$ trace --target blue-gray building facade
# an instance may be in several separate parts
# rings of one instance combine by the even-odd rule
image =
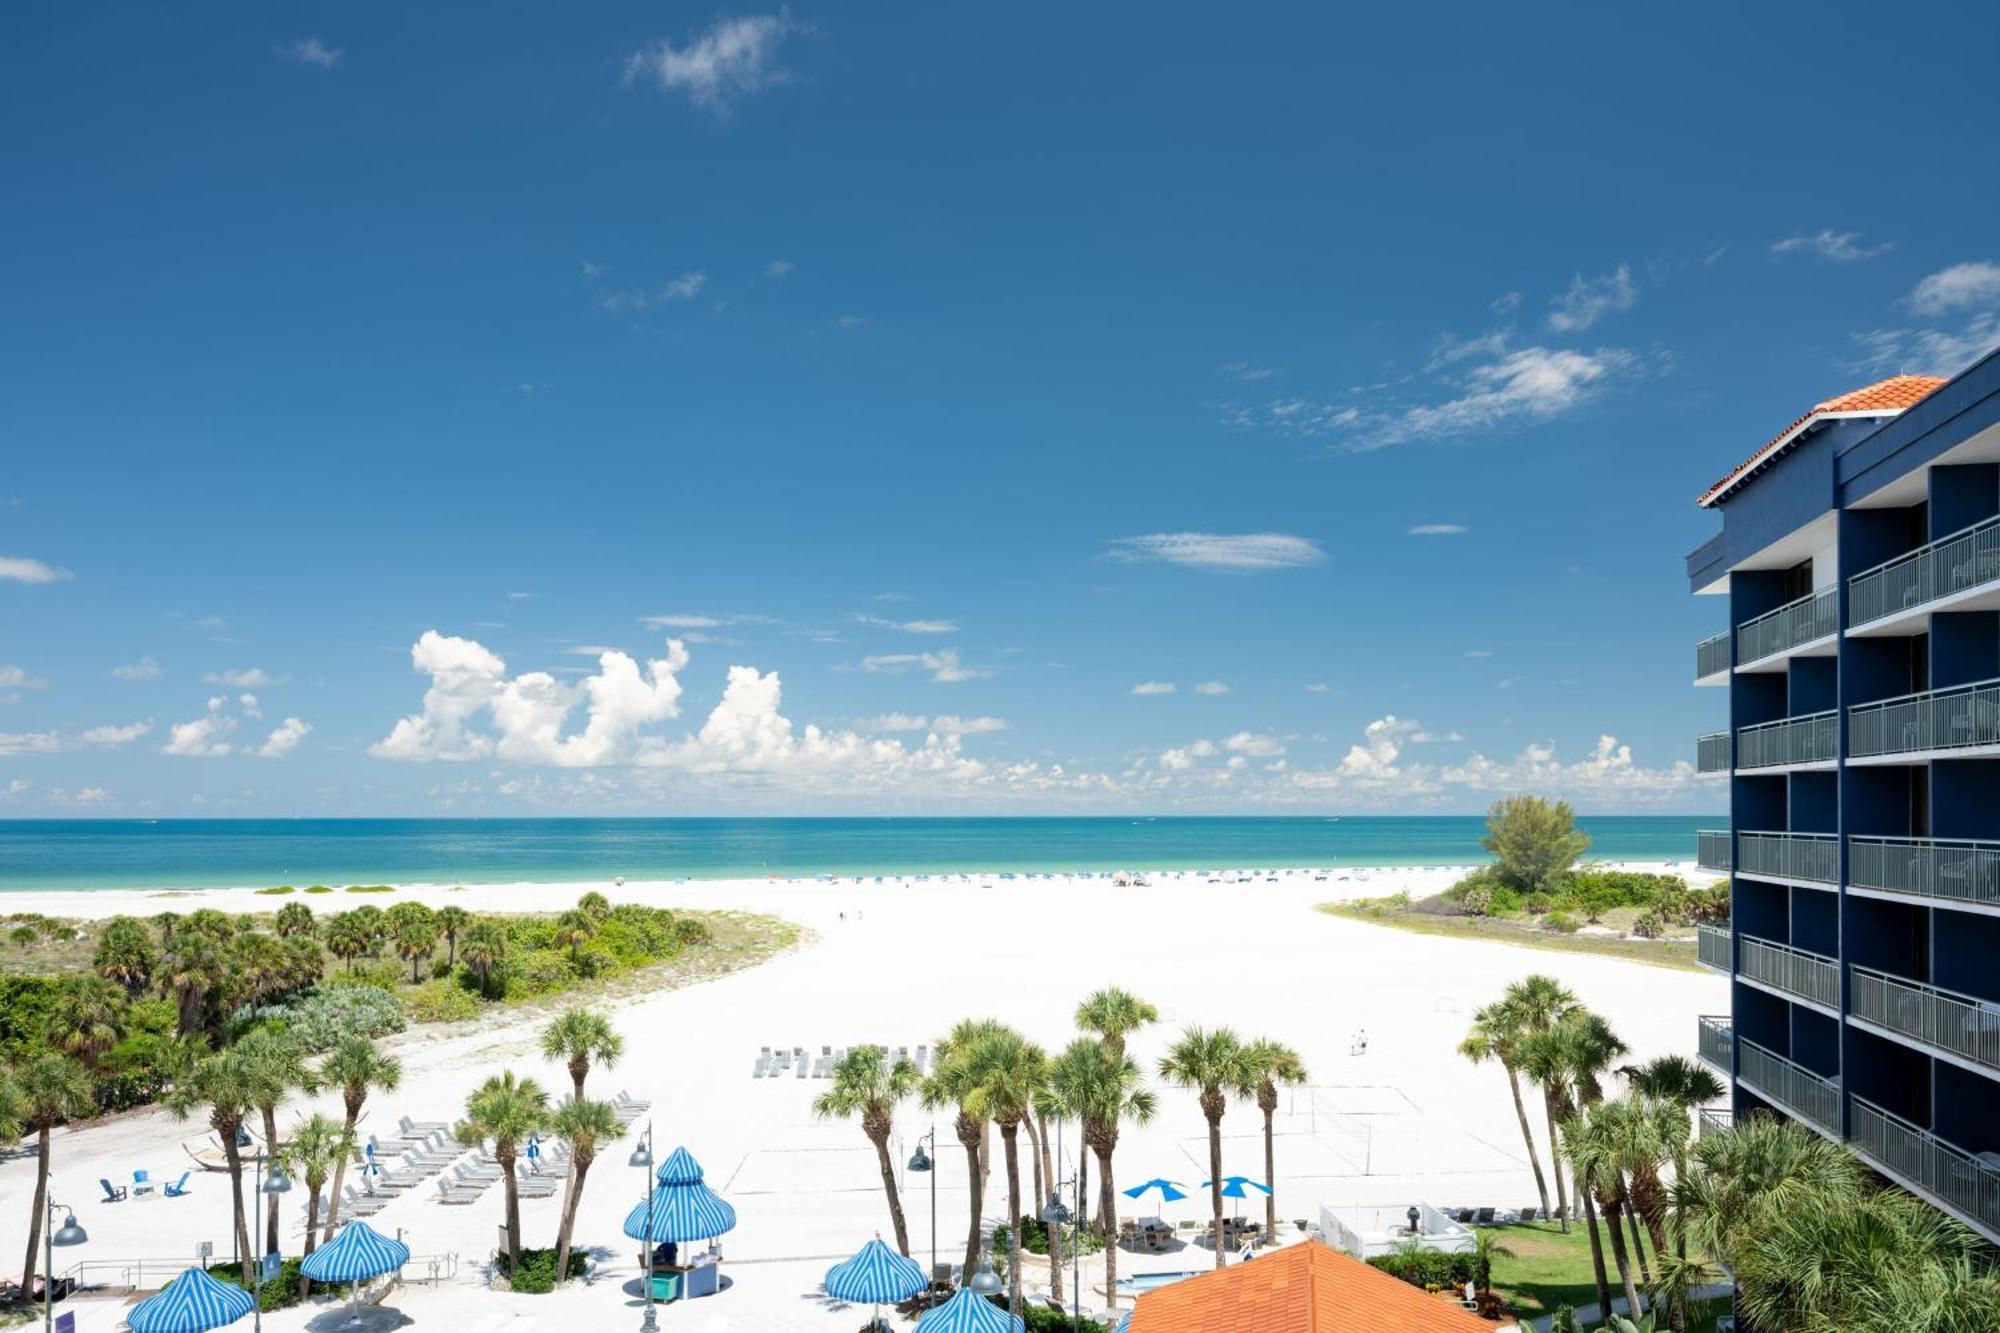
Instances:
[[[1700,960],[1730,977],[1731,1013],[1701,1018],[1696,1049],[1730,1084],[1732,1114],[1776,1111],[1846,1144],[1883,1176],[1939,1205],[2000,1245],[2000,352],[1938,385],[1901,377],[1824,404],[1703,497],[1723,529],[1687,558],[1691,588],[1727,605],[1726,628],[1696,647],[1696,683],[1727,692],[1727,726],[1698,740],[1698,767],[1728,782],[1731,827],[1701,835],[1700,864],[1731,877],[1731,924],[1701,929]]]

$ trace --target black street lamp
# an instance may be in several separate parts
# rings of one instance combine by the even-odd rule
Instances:
[[[1080,1172],[1061,1182],[1052,1182],[1048,1201],[1038,1216],[1053,1236],[1059,1235],[1058,1229],[1074,1220],[1078,1221],[1077,1232],[1071,1239],[1071,1327],[1081,1327],[1080,1273],[1083,1221],[1085,1217],[1082,1178]],[[1077,1207],[1074,1214],[1063,1202],[1059,1191],[1064,1186],[1076,1187]],[[1057,1126],[1056,1168],[1059,1172],[1063,1166],[1062,1134],[1064,1122],[1058,1117]]]
[[[931,1281],[935,1283],[937,1268],[937,1186],[935,1162],[926,1150],[926,1142],[934,1150],[936,1143],[936,1128],[934,1123],[930,1130],[918,1140],[916,1151],[907,1163],[908,1171],[930,1175],[931,1235]]]
[[[650,1224],[653,1210],[655,1181],[653,1170],[653,1128],[650,1120],[628,1160],[628,1165],[646,1171],[646,1224],[644,1229],[646,1306],[641,1326],[641,1333],[656,1333],[657,1327],[653,1275],[654,1244],[650,1235]]]
[[[50,1333],[53,1324],[52,1313],[53,1289],[55,1282],[53,1249],[58,1246],[69,1247],[85,1243],[88,1239],[87,1233],[76,1221],[72,1210],[65,1205],[61,1205],[51,1197],[47,1200],[44,1230],[45,1242],[44,1283],[44,1333]],[[60,1207],[66,1212],[66,1220],[59,1230],[54,1224],[55,1211]],[[24,1300],[28,1293],[22,1292]]]

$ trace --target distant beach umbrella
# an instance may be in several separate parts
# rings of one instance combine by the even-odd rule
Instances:
[[[658,1243],[677,1243],[712,1238],[733,1229],[737,1221],[733,1206],[704,1184],[702,1168],[684,1147],[679,1147],[658,1169],[656,1190],[650,1208],[642,1202],[627,1217],[623,1231],[630,1237]]]
[[[1244,1176],[1223,1177],[1221,1193],[1223,1197],[1238,1199],[1250,1197],[1249,1191],[1256,1190],[1268,1195],[1273,1192],[1270,1186]],[[1201,1188],[1210,1188],[1215,1181],[1203,1181]]]
[[[867,1303],[876,1308],[875,1319],[879,1320],[879,1305],[904,1300],[924,1290],[930,1284],[920,1264],[888,1247],[878,1236],[870,1241],[850,1259],[829,1269],[823,1282],[828,1295],[835,1299],[855,1304]]]
[[[1171,1202],[1183,1200],[1187,1197],[1180,1183],[1162,1178],[1155,1178],[1142,1184],[1122,1191],[1127,1198],[1140,1199],[1148,1192],[1157,1190],[1160,1194],[1162,1202]]]
[[[223,1283],[199,1267],[188,1269],[168,1283],[159,1293],[132,1308],[125,1319],[133,1333],[201,1333],[228,1325],[251,1311],[256,1302],[252,1294],[239,1286]]]
[[[542,1156],[539,1133],[531,1133],[526,1145],[525,1155],[531,1162],[537,1160]]]
[[[962,1287],[947,1301],[922,1315],[915,1326],[916,1333],[1026,1333],[1022,1318],[1011,1315],[984,1297]]]

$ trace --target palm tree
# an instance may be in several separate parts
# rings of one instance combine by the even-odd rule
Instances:
[[[1279,1100],[1278,1085],[1299,1086],[1307,1081],[1307,1072],[1300,1056],[1293,1050],[1274,1041],[1259,1039],[1245,1047],[1244,1057],[1252,1075],[1257,1103],[1262,1113],[1265,1156],[1265,1182],[1271,1189],[1266,1195],[1266,1237],[1273,1237],[1276,1231],[1275,1189],[1274,1118]]]
[[[392,1091],[399,1085],[402,1069],[398,1060],[379,1051],[369,1038],[351,1033],[339,1041],[322,1062],[319,1072],[320,1082],[340,1088],[345,1112],[345,1129],[352,1137],[370,1090]],[[322,1239],[331,1239],[336,1224],[347,1159],[342,1157],[336,1166]]]
[[[1548,1031],[1565,1015],[1579,1006],[1575,995],[1555,979],[1545,974],[1531,974],[1507,988],[1499,1002],[1505,1014],[1504,1027],[1512,1033],[1511,1045],[1517,1061],[1522,1040]],[[1556,1092],[1548,1083],[1536,1079],[1543,1091],[1545,1117],[1552,1155],[1559,1154],[1557,1124],[1562,1112]],[[1563,1233],[1569,1232],[1571,1211],[1563,1172],[1555,1170],[1558,1215]]]
[[[482,997],[490,998],[489,982],[492,974],[505,960],[508,946],[505,928],[498,923],[482,918],[466,928],[463,941],[468,966],[476,977]]]
[[[1566,1159],[1560,1131],[1561,1123],[1576,1112],[1569,1052],[1565,1042],[1551,1029],[1526,1033],[1517,1043],[1516,1056],[1524,1073],[1542,1089],[1549,1116],[1549,1131],[1555,1162],[1559,1198],[1563,1197],[1564,1181],[1563,1163]],[[1610,1309],[1609,1283],[1594,1206],[1580,1188],[1577,1196],[1586,1220],[1599,1310]],[[1568,1232],[1567,1204],[1565,1200],[1563,1230]]]
[[[1080,1003],[1074,1016],[1077,1028],[1100,1037],[1113,1060],[1123,1056],[1127,1034],[1156,1021],[1159,1015],[1155,1006],[1116,987],[1097,991]]]
[[[557,918],[552,935],[553,943],[567,946],[572,964],[579,962],[579,952],[582,945],[591,941],[597,933],[598,921],[582,909],[569,909]]]
[[[1755,1236],[1769,1230],[1781,1214],[1851,1206],[1865,1194],[1866,1171],[1851,1153],[1791,1119],[1759,1113],[1738,1118],[1730,1129],[1696,1139],[1690,1152],[1692,1169],[1678,1176],[1671,1191],[1691,1245],[1733,1270]]]
[[[575,1219],[586,1177],[600,1145],[619,1137],[624,1127],[612,1103],[572,1097],[563,1101],[550,1121],[550,1128],[570,1146],[570,1163],[557,1242],[556,1279],[558,1286],[567,1280]]]
[[[281,941],[276,937],[253,931],[246,931],[234,937],[226,948],[227,988],[230,1004],[247,1004],[253,1007],[260,1005],[267,993],[281,985],[288,958]]]
[[[184,924],[174,935],[161,957],[155,976],[164,991],[175,1000],[177,1007],[177,1032],[184,1037],[208,1030],[212,995],[227,974],[222,953],[211,935]]]
[[[287,903],[275,913],[274,928],[279,937],[311,936],[315,928],[314,915],[310,907],[302,903]]]
[[[326,947],[329,952],[346,962],[350,972],[354,970],[355,960],[369,951],[373,939],[365,925],[350,912],[338,914],[329,921],[326,932]]]
[[[905,1057],[889,1062],[882,1046],[864,1045],[849,1049],[834,1067],[832,1088],[814,1099],[811,1110],[818,1119],[858,1117],[864,1134],[875,1148],[898,1251],[908,1257],[909,1249],[905,1216],[896,1185],[895,1168],[888,1147],[895,1107],[917,1091],[921,1079],[914,1065]]]
[[[434,955],[438,934],[434,921],[411,918],[400,922],[394,931],[394,946],[399,957],[410,964],[412,985],[420,982],[420,965]]]
[[[1516,1047],[1522,1031],[1520,1015],[1503,1000],[1485,1006],[1476,1011],[1472,1028],[1458,1046],[1458,1053],[1476,1065],[1492,1059],[1500,1064],[1507,1076],[1519,1127],[1534,1175],[1542,1213],[1551,1213],[1547,1181],[1529,1121],[1521,1089]]]
[[[543,1028],[540,1038],[542,1054],[547,1058],[566,1062],[577,1100],[583,1099],[585,1079],[594,1061],[605,1068],[613,1067],[624,1051],[623,1041],[607,1017],[601,1013],[579,1007],[567,1010],[552,1020]]]
[[[459,937],[471,922],[473,917],[464,909],[451,904],[436,910],[435,921],[440,933],[447,943],[448,953],[447,967],[452,968],[456,967],[456,950]]]
[[[37,1154],[36,1177],[21,1289],[24,1300],[33,1289],[45,1215],[51,1155],[51,1130],[57,1122],[94,1110],[89,1077],[79,1063],[57,1052],[45,1050],[32,1054],[14,1073],[11,1114],[0,1114],[0,1118],[18,1122],[14,1129],[32,1129],[36,1137]],[[5,1136],[10,1143],[18,1133]]]
[[[489,1078],[467,1098],[465,1120],[456,1128],[459,1141],[475,1148],[491,1137],[494,1157],[503,1175],[510,1278],[520,1271],[520,1225],[518,1179],[514,1171],[520,1145],[526,1137],[544,1127],[549,1119],[549,1100],[546,1091],[532,1079],[520,1079],[510,1070]]]
[[[1144,1087],[1139,1065],[1126,1054],[1113,1055],[1107,1039],[1077,1038],[1049,1065],[1049,1087],[1064,1108],[1080,1121],[1086,1147],[1097,1157],[1106,1273],[1105,1288],[1110,1305],[1116,1306],[1117,1222],[1113,1161],[1121,1122],[1149,1123],[1157,1110],[1156,1095]]]
[[[307,1063],[305,1051],[297,1039],[281,1029],[266,1026],[255,1028],[237,1043],[233,1050],[247,1062],[252,1080],[251,1101],[261,1115],[267,1153],[279,1154],[276,1114],[278,1107],[294,1090],[316,1091],[317,1077]],[[266,1253],[278,1252],[279,1244],[279,1196],[266,1195]]]
[[[1613,1258],[1630,1310],[1635,1315],[1643,1311],[1633,1274],[1621,1216],[1622,1188],[1616,1183],[1620,1176],[1620,1126],[1616,1104],[1599,1103],[1586,1105],[1580,1113],[1563,1122],[1563,1150],[1576,1172],[1579,1194],[1584,1199],[1594,1242],[1596,1234],[1595,1217],[1589,1212],[1592,1192],[1603,1208]],[[1600,1303],[1600,1311],[1609,1311],[1609,1303]]]
[[[612,911],[612,906],[607,898],[599,891],[587,891],[579,899],[576,907],[596,921],[601,921],[609,917]]]
[[[982,1228],[985,1180],[982,1168],[982,1150],[987,1120],[973,1096],[980,1077],[976,1061],[983,1038],[1000,1026],[993,1020],[966,1019],[956,1024],[949,1035],[935,1042],[936,1071],[919,1088],[920,1103],[928,1109],[950,1108],[954,1110],[954,1133],[967,1158],[970,1221],[963,1271],[972,1274],[978,1265],[984,1239]]]
[[[131,917],[117,916],[107,922],[92,960],[93,969],[101,976],[119,983],[126,989],[129,997],[135,999],[147,989],[158,961],[158,953],[143,926]]]
[[[126,1035],[128,1001],[124,990],[114,982],[99,975],[83,974],[67,978],[60,988],[57,1006],[43,1035],[48,1045],[80,1061],[88,1070],[97,1071],[101,1058]]]
[[[1018,1143],[1019,1128],[1046,1082],[1047,1061],[1043,1051],[1010,1028],[997,1026],[982,1037],[971,1057],[976,1071],[971,1100],[983,1118],[992,1120],[1001,1133],[1008,1187],[1009,1283],[1009,1312],[1017,1314],[1021,1311],[1021,1182]]]
[[[231,1047],[207,1056],[169,1092],[167,1106],[178,1118],[188,1118],[196,1109],[205,1109],[209,1123],[222,1147],[230,1176],[235,1233],[245,1287],[253,1286],[255,1266],[242,1193],[243,1163],[236,1135],[252,1109],[261,1086],[259,1074],[239,1048]]]
[[[1159,1064],[1159,1076],[1170,1084],[1195,1091],[1208,1128],[1214,1264],[1220,1270],[1226,1263],[1223,1229],[1221,1124],[1229,1096],[1244,1096],[1254,1092],[1253,1072],[1246,1061],[1243,1045],[1233,1032],[1225,1028],[1210,1030],[1188,1027]]]
[[[303,1254],[309,1256],[315,1250],[318,1235],[313,1224],[319,1216],[319,1204],[329,1177],[340,1170],[355,1150],[355,1136],[351,1127],[320,1113],[315,1113],[296,1127],[280,1154],[280,1159],[289,1170],[303,1179],[308,1197],[307,1222],[303,1243]],[[301,1298],[309,1292],[308,1280],[300,1278]]]

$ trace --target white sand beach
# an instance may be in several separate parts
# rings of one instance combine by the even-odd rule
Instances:
[[[616,1003],[612,1013],[629,1049],[616,1069],[592,1073],[592,1092],[649,1098],[661,1156],[686,1144],[740,1216],[724,1243],[726,1292],[662,1312],[662,1326],[701,1330],[854,1329],[867,1312],[827,1304],[819,1289],[824,1270],[890,1226],[872,1151],[855,1123],[815,1123],[808,1103],[824,1082],[750,1077],[760,1047],[928,1044],[962,1016],[999,1016],[1051,1049],[1070,1039],[1075,1002],[1098,987],[1118,984],[1158,1004],[1163,1019],[1130,1043],[1147,1069],[1184,1024],[1221,1025],[1287,1042],[1306,1058],[1312,1085],[1287,1094],[1278,1121],[1278,1217],[1316,1218],[1320,1205],[1432,1203],[1516,1207],[1536,1200],[1503,1076],[1453,1054],[1474,1009],[1530,970],[1554,973],[1612,1022],[1637,1059],[1693,1049],[1696,1014],[1727,1009],[1724,979],[1613,959],[1419,935],[1313,912],[1318,901],[1441,888],[1460,872],[1444,867],[1149,876],[1144,888],[1070,877],[547,885],[415,886],[364,900],[382,905],[405,896],[493,911],[552,909],[590,887],[618,900],[775,913],[809,928],[813,937],[792,952],[723,979]],[[637,1327],[638,1254],[619,1226],[644,1189],[626,1138],[607,1150],[588,1181],[577,1241],[601,1254],[593,1279],[552,1297],[490,1293],[479,1286],[503,1211],[497,1187],[469,1207],[446,1207],[419,1189],[370,1219],[381,1231],[400,1231],[419,1257],[405,1278],[424,1278],[430,1256],[457,1255],[456,1279],[395,1289],[383,1305],[460,1333],[508,1326]],[[230,1251],[227,1176],[196,1172],[189,1197],[103,1201],[98,1178],[177,1177],[207,1126],[150,1110],[56,1134],[52,1194],[75,1208],[90,1243],[57,1254],[57,1271],[147,1263],[148,1287],[193,1260],[201,1240]],[[389,1043],[407,1069],[401,1091],[374,1099],[363,1131],[394,1125],[398,1116],[451,1121],[478,1080],[509,1067],[561,1093],[568,1078],[534,1050],[539,1015],[509,1014],[464,1029],[416,1029]],[[1163,1087],[1157,1121],[1125,1131],[1117,1158],[1122,1185],[1160,1175],[1195,1185],[1206,1177],[1205,1129],[1192,1095]],[[285,900],[237,890],[172,896],[131,892],[11,894],[9,908],[78,917],[179,909],[270,910]],[[939,1257],[958,1257],[967,1231],[965,1167],[945,1122],[935,1182]],[[0,1162],[0,1257],[16,1262],[33,1179],[31,1155]],[[1225,1120],[1227,1172],[1263,1177],[1260,1119],[1253,1104],[1237,1104]],[[931,1181],[905,1177],[913,1253],[930,1258]],[[1120,1253],[1121,1273],[1208,1268],[1208,1250],[1153,1256]],[[84,1298],[69,1304],[83,1333],[111,1333],[127,1302]],[[525,1241],[553,1244],[558,1199],[524,1202]],[[336,1327],[326,1306],[267,1315],[272,1330]],[[931,1120],[913,1105],[897,1117],[898,1159],[907,1157]],[[303,1188],[285,1198],[286,1250],[298,1252]],[[1005,1215],[1004,1175],[996,1169],[988,1195],[988,1225]],[[1085,1264],[1086,1304],[1102,1308],[1101,1264]],[[1169,1219],[1203,1215],[1198,1197],[1166,1207]],[[303,900],[331,911],[358,900],[328,895]],[[1350,1054],[1354,1033],[1366,1029],[1367,1054]]]

